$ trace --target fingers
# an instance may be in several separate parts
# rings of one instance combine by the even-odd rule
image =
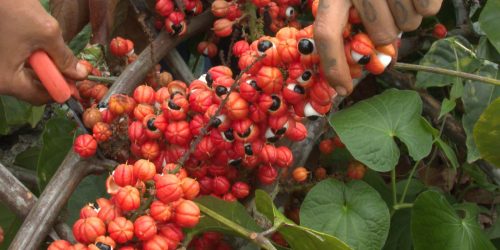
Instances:
[[[413,3],[416,11],[423,16],[427,16],[434,15],[438,12],[441,7],[442,3],[442,0],[413,0]]]
[[[364,27],[372,40],[376,45],[385,45],[393,42],[397,37],[399,31],[393,19],[391,12],[386,0],[351,0],[358,11],[363,22]]]
[[[386,0],[389,6],[393,16],[396,24],[401,31],[410,31],[415,30],[419,26],[421,22],[423,17],[416,11],[413,4],[413,0]]]
[[[61,72],[66,76],[77,80],[81,80],[85,79],[88,73],[85,66],[78,63],[78,59],[73,55],[73,53],[64,42],[61,31],[58,24],[55,20],[48,21],[46,25],[46,38],[40,45],[41,48],[47,52]]]
[[[52,99],[44,87],[40,83],[35,80],[34,73],[26,69],[23,69],[16,74],[12,82],[10,83],[11,87],[9,88],[11,92],[7,94],[9,94],[34,105],[40,105],[48,103],[52,101]]]
[[[314,38],[320,58],[322,70],[326,79],[335,89],[338,94],[342,96],[346,96],[352,92],[352,81],[349,68],[345,56],[342,33],[343,29],[347,22],[349,9],[351,5],[350,0],[320,0],[317,14],[314,26]]]

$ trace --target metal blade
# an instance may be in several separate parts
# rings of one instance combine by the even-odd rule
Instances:
[[[72,115],[74,119],[77,123],[80,128],[86,133],[90,133],[90,132],[84,125],[81,119],[83,114],[83,109],[79,103],[73,98],[71,98],[66,101],[66,102]]]

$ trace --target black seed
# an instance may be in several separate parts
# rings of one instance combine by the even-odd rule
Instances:
[[[312,72],[310,70],[306,70],[306,72],[305,70],[301,76],[301,80],[303,81],[307,81],[310,80],[312,76]]]
[[[272,42],[268,40],[263,40],[259,42],[257,46],[259,52],[265,52],[265,51],[273,46]]]
[[[99,205],[97,204],[99,203],[93,203],[92,205],[96,211],[100,209]]]
[[[262,90],[257,84],[256,80],[248,80],[247,83],[251,86],[258,91],[261,91]]]
[[[236,159],[229,160],[229,165],[236,166],[240,165],[242,161],[242,159],[240,158]]]
[[[156,127],[154,124],[155,120],[155,118],[152,118],[148,120],[147,123],[147,128],[152,131],[156,131],[157,128]]]
[[[211,88],[212,86],[213,80],[210,73],[208,72],[207,72],[205,77],[206,83],[207,81],[207,86]]]
[[[182,22],[181,24],[173,24],[172,26],[173,31],[174,29],[174,34],[178,34],[182,31],[183,27],[183,26]]]
[[[364,65],[368,64],[371,58],[370,55],[366,55],[362,57],[358,62],[358,64],[363,65]]]
[[[107,108],[108,107],[108,103],[106,102],[100,102],[99,104],[98,102],[97,108],[99,109],[103,108]]]
[[[249,156],[253,155],[253,151],[251,145],[252,144],[246,144],[244,147],[245,153],[247,155],[251,155]]]
[[[219,118],[215,118],[213,121],[212,126],[216,128],[218,128],[222,123],[222,122]]]
[[[280,138],[280,136],[274,136],[266,139],[268,140],[266,141],[273,143],[277,142]]]
[[[279,129],[274,133],[277,135],[281,135],[285,133],[287,129],[288,128],[284,127]]]
[[[291,17],[293,16],[295,11],[293,7],[292,8],[291,6],[287,8],[286,11],[286,15],[287,17]]]
[[[234,129],[230,128],[229,129],[223,132],[223,134],[226,139],[226,140],[230,141],[234,141],[234,137],[233,130]]]
[[[280,98],[274,95],[272,96],[271,97],[273,101],[273,102],[270,108],[268,109],[271,111],[275,111],[279,109],[281,105],[281,101]]]
[[[251,127],[250,127],[242,134],[238,133],[238,134],[241,138],[245,138],[249,136],[251,132]]]
[[[98,249],[103,250],[111,250],[111,246],[108,245],[101,242],[97,242],[95,245]]]
[[[300,53],[304,55],[308,55],[312,53],[314,50],[314,44],[312,40],[311,39],[307,39],[303,38],[305,39],[301,39],[298,44],[298,49]]]
[[[307,118],[312,121],[314,121],[318,119],[319,118],[321,117],[319,116],[314,115],[312,116],[308,116]]]
[[[215,91],[218,96],[221,96],[228,93],[228,91],[226,87],[222,86],[218,85],[220,86],[217,86]]]
[[[301,94],[305,94],[305,90],[302,86],[298,85],[295,85],[293,91],[296,93]]]
[[[168,107],[171,109],[176,110],[180,110],[181,108],[181,107],[177,105],[177,104],[172,101],[174,100],[169,100],[168,103]]]

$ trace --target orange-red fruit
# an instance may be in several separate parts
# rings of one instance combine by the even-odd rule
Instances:
[[[147,159],[152,160],[156,159],[160,153],[160,151],[159,144],[155,141],[148,141],[143,144],[142,144],[140,148],[143,158]]]
[[[179,203],[175,209],[174,220],[174,221],[178,226],[186,228],[191,228],[198,224],[200,217],[200,211],[197,205],[193,202],[189,200],[184,200]]]
[[[153,88],[149,86],[145,85],[139,85],[134,91],[133,96],[134,100],[138,103],[147,104],[153,104],[155,100],[155,92]]]
[[[181,187],[183,191],[184,196],[182,196],[186,199],[191,200],[197,197],[200,191],[200,186],[198,182],[194,179],[188,177],[181,179]]]
[[[213,2],[211,6],[211,10],[214,16],[219,17],[224,17],[228,14],[230,3],[224,0],[217,0]]]
[[[48,246],[47,250],[64,250],[68,249],[71,245],[71,243],[65,240],[57,240],[53,242]],[[2,234],[2,241],[0,241],[0,244],[3,240],[3,232]]]
[[[107,229],[109,236],[115,241],[120,244],[125,243],[129,241],[133,238],[134,234],[134,224],[130,221],[125,218],[125,217],[118,217],[109,222]]]
[[[165,237],[166,241],[167,239],[169,249],[176,249],[177,245],[183,240],[184,236],[184,235],[180,227],[173,223],[167,223],[169,224],[164,224],[159,227],[159,234]]]
[[[156,190],[156,195],[159,200],[165,203],[176,201],[183,196],[183,191],[181,187],[181,182],[178,177],[172,174],[166,174],[162,175],[157,175],[154,177]]]
[[[99,142],[103,142],[108,140],[112,135],[111,126],[108,124],[103,122],[99,122],[95,124],[92,129],[93,133],[93,137]]]
[[[231,92],[229,95],[228,99],[225,106],[225,110],[227,111],[227,114],[231,120],[239,120],[247,117],[248,115],[249,110],[248,106],[248,102],[240,96],[240,94],[236,92]]]
[[[138,179],[144,181],[152,180],[156,173],[156,168],[154,164],[154,163],[144,159],[140,159],[134,163],[133,168],[134,176]]]
[[[302,182],[306,180],[308,176],[308,172],[309,173],[306,168],[302,167],[296,167],[292,173],[292,175],[295,181],[300,182]]]
[[[75,140],[73,147],[74,151],[80,155],[80,157],[85,158],[93,156],[96,152],[97,148],[97,142],[91,135],[87,134],[83,134],[78,136]]]
[[[319,167],[314,170],[314,175],[317,180],[322,180],[326,179],[327,175],[327,173],[326,169],[322,167]]]
[[[439,23],[434,26],[433,35],[435,37],[439,39],[445,38],[447,35],[447,29],[443,24]]]
[[[151,203],[149,213],[156,221],[163,222],[169,221],[172,215],[172,207],[169,205],[157,200],[156,200]]]
[[[266,185],[271,184],[275,181],[278,175],[277,170],[273,167],[269,165],[263,165],[259,167],[258,172],[258,178],[260,182]]]
[[[222,19],[218,19],[215,21],[212,29],[215,35],[219,37],[225,37],[229,36],[232,32],[233,30],[233,26],[234,22],[226,18],[220,18]]]
[[[173,11],[174,9],[174,5],[172,0],[158,0],[156,3],[155,8],[157,13],[158,12],[161,16],[165,17],[169,16]]]
[[[232,51],[234,56],[239,57],[244,53],[250,49],[250,47],[247,41],[243,40],[241,40],[236,42],[235,42],[233,46]],[[224,1],[225,3],[225,0],[221,0],[219,1]]]
[[[120,208],[116,205],[109,205],[107,206],[100,206],[100,209],[97,216],[100,219],[105,223],[109,223],[109,222],[117,217],[123,216]]]
[[[101,112],[96,108],[91,107],[91,108],[86,109],[82,116],[83,124],[84,122],[85,127],[89,128],[93,128],[93,126],[97,123],[102,121],[103,119]]]
[[[129,40],[125,39],[121,37],[116,37],[111,40],[110,46],[110,50],[112,54],[118,57],[122,57],[132,52],[134,48],[133,43]]]
[[[131,211],[136,209],[139,208],[140,204],[140,194],[137,188],[130,186],[127,186],[120,188],[117,193],[114,197],[115,199],[115,203],[124,211]]]
[[[116,115],[127,114],[131,113],[134,109],[136,105],[135,100],[132,98],[126,95],[120,94],[116,94],[111,96],[108,103],[108,107],[111,112]]]
[[[103,221],[97,217],[88,217],[90,218],[81,219],[77,220],[73,226],[73,234],[76,240],[82,243],[87,244],[93,243],[97,237],[106,234],[106,229],[105,225]]]
[[[356,180],[363,179],[363,178],[366,172],[366,168],[361,162],[355,161],[353,161],[349,163],[347,171],[347,176],[352,179],[358,179]]]
[[[270,94],[277,93],[281,91],[283,84],[283,76],[279,68],[267,66],[263,66],[258,72],[256,77],[257,83],[257,84],[265,93]]]
[[[217,176],[213,178],[213,193],[217,195],[222,195],[228,192],[230,188],[230,183],[228,179],[226,177],[222,176]]]
[[[232,186],[231,192],[236,198],[241,199],[245,198],[249,195],[250,191],[250,187],[247,183],[239,181],[239,182],[234,183]]]
[[[141,249],[146,250],[167,250],[169,249],[167,240],[164,236],[156,234],[150,239],[144,242],[142,246],[143,248]]]
[[[148,240],[152,238],[157,233],[157,229],[155,220],[151,217],[147,215],[144,215],[137,218],[134,223],[134,232],[135,236],[141,240]]]
[[[319,145],[320,152],[324,154],[331,154],[329,153],[333,152],[334,146],[332,139],[325,139],[321,141]]]
[[[132,165],[124,164],[119,164],[115,169],[113,173],[114,182],[118,185],[122,187],[129,185],[132,186],[136,184],[137,180],[137,179],[134,175],[134,168]]]
[[[75,243],[77,244],[70,246],[71,247],[65,249],[69,250],[88,250],[88,247],[87,246],[80,243]]]
[[[99,247],[99,246],[107,245],[108,246],[112,248],[110,249],[114,249],[116,247],[116,243],[111,237],[107,236],[98,236],[95,241],[95,245]],[[101,248],[97,248],[99,249]]]
[[[211,58],[217,55],[218,48],[217,47],[213,42],[205,41],[203,41],[198,44],[197,49],[198,53],[199,53],[207,57]],[[220,1],[224,1],[225,3],[225,0],[218,0]]]
[[[97,217],[97,211],[94,206],[93,204],[89,203],[90,204],[86,204],[80,211],[80,217],[81,219],[89,217]],[[1,227],[0,229],[1,231]]]

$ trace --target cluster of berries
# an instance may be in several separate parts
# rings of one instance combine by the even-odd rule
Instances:
[[[161,17],[157,19],[155,25],[158,30],[164,27],[167,32],[171,35],[180,36],[184,35],[187,31],[187,26],[185,13],[191,15],[197,15],[202,13],[203,9],[203,4],[201,0],[182,0],[182,6],[177,6],[177,8],[183,8],[184,12],[175,9],[175,2],[172,0],[157,0],[155,7],[156,11]]]

